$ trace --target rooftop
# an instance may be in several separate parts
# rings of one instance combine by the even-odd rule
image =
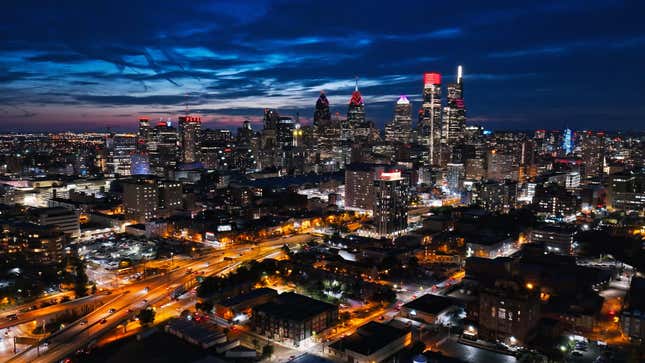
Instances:
[[[430,294],[426,294],[403,305],[405,308],[420,311],[425,313],[434,314],[438,314],[451,306],[456,305],[456,303],[453,299],[441,296]]]
[[[278,295],[274,301],[264,304],[255,307],[254,312],[259,312],[274,316],[279,319],[283,320],[302,321],[320,314],[327,311],[337,310],[339,308],[334,305],[291,292],[289,292]]]
[[[265,295],[277,295],[277,291],[270,288],[265,287],[252,290],[247,293],[242,294],[232,297],[226,299],[218,304],[222,306],[229,307],[237,305],[247,300],[256,298]]]
[[[336,342],[331,345],[332,348],[340,351],[349,350],[367,356],[373,354],[387,345],[409,333],[408,331],[403,330],[387,325],[375,322],[369,322],[358,329],[355,333]]]

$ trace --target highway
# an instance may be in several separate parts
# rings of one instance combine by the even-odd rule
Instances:
[[[164,275],[158,276],[141,281],[113,290],[113,298],[104,305],[55,334],[47,338],[48,347],[32,347],[13,357],[9,362],[55,362],[73,354],[79,349],[113,329],[118,325],[132,316],[136,310],[145,306],[144,298],[149,306],[170,301],[171,287],[196,279],[195,272],[203,272],[204,276],[229,272],[238,267],[243,262],[271,257],[279,253],[282,245],[304,243],[312,238],[307,235],[296,235],[288,238],[279,238],[265,241],[256,245],[241,245],[200,258],[196,258],[191,262],[185,264]],[[223,257],[229,257],[233,260],[223,261]],[[149,291],[144,292],[147,286]]]

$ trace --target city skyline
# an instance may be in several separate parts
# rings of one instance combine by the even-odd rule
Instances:
[[[391,121],[397,99],[404,94],[411,100],[413,116],[422,105],[424,72],[441,72],[444,81],[442,98],[446,98],[446,84],[456,79],[456,67],[463,64],[468,120],[495,129],[525,129],[548,128],[639,130],[642,110],[640,86],[643,75],[635,71],[645,55],[642,46],[645,36],[639,28],[638,5],[604,1],[578,1],[527,4],[464,2],[457,9],[445,3],[408,2],[405,7],[375,7],[367,9],[358,4],[343,6],[343,14],[334,13],[335,3],[225,2],[215,6],[197,2],[188,6],[167,1],[161,6],[147,3],[102,5],[70,2],[54,6],[11,4],[3,11],[1,32],[8,40],[0,48],[0,131],[41,131],[135,129],[138,116],[176,119],[186,111],[199,115],[208,127],[235,128],[248,118],[259,128],[265,107],[277,109],[281,115],[299,115],[304,124],[311,123],[319,91],[325,90],[333,113],[345,114],[356,77],[365,103],[365,116],[380,128]],[[599,21],[613,20],[610,28],[595,26]]]

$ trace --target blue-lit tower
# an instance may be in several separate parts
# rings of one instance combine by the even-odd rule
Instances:
[[[569,155],[572,151],[573,149],[572,130],[568,128],[567,127],[564,131],[563,145],[563,149],[565,153],[565,155]]]

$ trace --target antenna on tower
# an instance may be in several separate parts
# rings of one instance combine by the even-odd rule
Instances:
[[[360,77],[356,76],[355,77],[355,91],[358,91],[358,78]]]
[[[458,66],[457,75],[457,83],[460,84],[461,84],[462,80],[463,70],[461,65]]]

